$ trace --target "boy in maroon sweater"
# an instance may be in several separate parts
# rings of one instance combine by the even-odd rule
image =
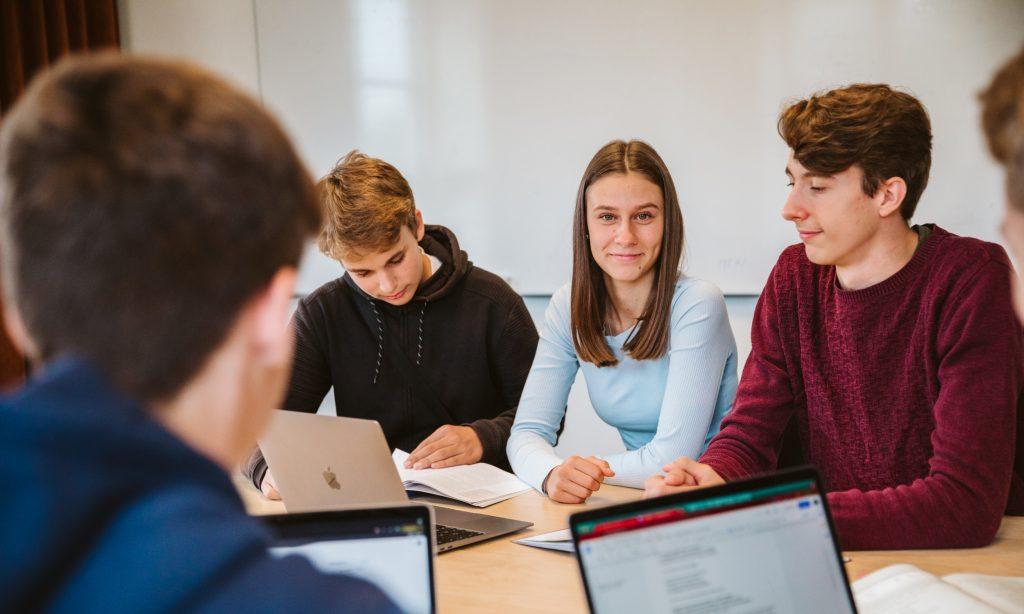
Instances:
[[[853,85],[796,102],[782,113],[778,127],[791,152],[785,171],[792,187],[781,214],[795,225],[802,243],[783,251],[759,299],[752,328],[752,350],[745,367],[733,410],[700,461],[679,459],[647,482],[647,496],[710,485],[775,469],[784,431],[792,419],[806,459],[821,470],[844,549],[946,548],[983,546],[993,539],[1005,512],[1024,513],[1019,406],[1024,381],[1021,331],[1013,313],[1010,286],[1012,267],[1003,249],[994,244],[954,235],[934,225],[910,226],[909,221],[927,183],[931,154],[931,131],[927,113],[917,99],[883,85]]]

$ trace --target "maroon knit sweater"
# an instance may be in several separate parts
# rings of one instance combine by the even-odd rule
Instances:
[[[702,459],[727,480],[775,469],[780,439],[791,417],[795,419],[805,457],[821,471],[842,545],[846,550],[975,547],[991,543],[1005,512],[1024,515],[1024,412],[1019,407],[1024,379],[1021,330],[1013,313],[1010,290],[1011,265],[1003,249],[995,244],[956,236],[935,226],[908,264],[889,279],[863,290],[845,291],[837,286],[835,267],[811,264],[801,244],[785,249],[772,272],[755,310],[751,353],[746,363],[733,409]]]

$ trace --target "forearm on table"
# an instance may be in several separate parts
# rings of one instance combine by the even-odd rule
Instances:
[[[871,491],[851,490],[829,493],[828,498],[842,547],[851,550],[877,550],[981,547],[990,544],[1002,521],[1006,492],[980,493],[948,476],[938,475],[917,480],[911,484]]]
[[[553,439],[549,439],[537,432],[526,428],[513,428],[507,444],[508,456],[512,469],[519,478],[538,491],[543,492],[543,482],[552,469],[562,463],[562,459],[554,452]]]

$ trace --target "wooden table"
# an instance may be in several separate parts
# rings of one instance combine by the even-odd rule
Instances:
[[[454,507],[534,522],[534,526],[525,531],[439,555],[437,561],[437,588],[439,609],[443,612],[586,612],[586,601],[576,563],[571,554],[537,549],[512,543],[511,539],[566,528],[568,515],[577,510],[637,499],[642,491],[604,485],[585,505],[557,504],[535,492],[531,491],[481,510],[468,507]],[[893,563],[910,563],[938,576],[956,572],[974,572],[998,575],[1024,576],[1024,517],[1005,517],[994,544],[979,549],[898,551],[846,552],[853,560],[846,566],[851,581]],[[249,512],[254,514],[283,512],[282,504],[264,499],[250,484],[239,478],[236,482]]]

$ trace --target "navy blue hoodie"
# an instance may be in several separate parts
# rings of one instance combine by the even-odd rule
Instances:
[[[137,404],[115,393],[97,371],[76,360],[62,360],[52,365],[21,391],[0,401],[0,486],[4,492],[0,512],[0,611],[148,612],[153,611],[396,611],[392,604],[372,585],[353,578],[319,574],[302,558],[271,559],[266,550],[269,536],[257,521],[248,516],[226,472],[164,429]]]

